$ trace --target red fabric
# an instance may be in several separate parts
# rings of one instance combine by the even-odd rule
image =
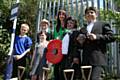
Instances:
[[[47,47],[47,51],[46,56],[47,60],[52,63],[55,64],[59,63],[62,59],[63,58],[62,49],[62,41],[60,40],[55,39],[55,40],[50,41]],[[52,52],[56,49],[57,49],[57,53],[55,54]]]

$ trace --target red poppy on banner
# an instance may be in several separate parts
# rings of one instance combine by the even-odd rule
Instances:
[[[62,41],[57,39],[51,41],[50,42],[47,47],[46,59],[50,62],[54,64],[55,64],[59,63],[62,59],[63,58],[62,49]]]

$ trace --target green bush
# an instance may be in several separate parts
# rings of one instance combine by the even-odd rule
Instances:
[[[7,55],[9,51],[10,43],[10,34],[9,34],[7,29],[3,29],[1,25],[0,30],[0,65],[1,63],[0,68],[0,74],[2,74],[5,66],[5,58]]]

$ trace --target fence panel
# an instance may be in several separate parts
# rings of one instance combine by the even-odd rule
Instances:
[[[85,21],[84,18],[84,11],[86,7],[93,6],[97,8],[98,9],[98,19],[101,20],[101,13],[99,11],[102,10],[103,10],[104,18],[106,17],[106,13],[104,11],[109,9],[113,9],[111,10],[115,9],[113,7],[113,0],[108,0],[110,1],[106,0],[41,0],[40,9],[39,8],[40,12],[40,20],[42,20],[44,18],[49,19],[47,20],[52,21],[52,26],[54,27],[57,14],[57,12],[61,9],[65,9],[68,15],[70,15],[77,19],[79,27],[80,28],[81,26],[82,28]],[[108,59],[109,57],[108,62],[109,66],[108,68],[110,69],[108,69],[111,75],[113,70],[114,72],[115,68],[117,70],[117,74],[120,73],[120,65],[119,60],[117,56],[120,56],[118,51],[117,48],[118,45],[115,43],[114,42],[116,49],[113,48],[115,47],[112,47],[109,49],[114,51],[108,51],[112,53],[108,54]],[[111,20],[107,21],[110,22],[111,22]]]

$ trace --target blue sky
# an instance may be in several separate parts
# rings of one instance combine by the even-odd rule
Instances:
[[[103,8],[103,0],[100,0],[98,1],[100,1],[100,8]],[[94,6],[97,7],[97,2],[98,0],[96,0],[94,0]],[[90,1],[89,6],[91,6],[91,0]]]

